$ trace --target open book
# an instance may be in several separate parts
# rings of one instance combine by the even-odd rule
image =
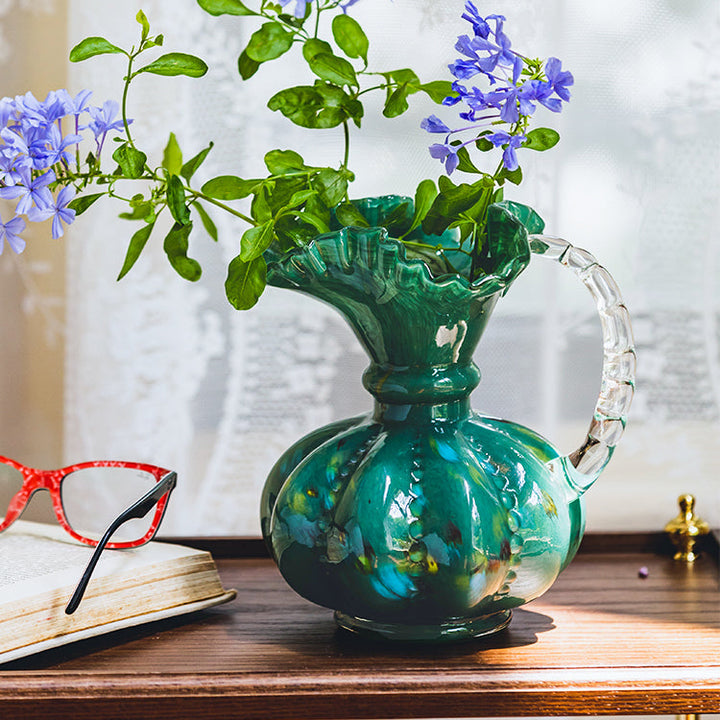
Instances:
[[[224,591],[214,561],[209,553],[184,546],[155,542],[134,549],[104,550],[80,605],[73,615],[65,615],[65,608],[94,550],[76,542],[57,526],[19,520],[0,535],[0,664],[67,643],[123,628],[190,612],[222,603],[235,597],[235,591]]]

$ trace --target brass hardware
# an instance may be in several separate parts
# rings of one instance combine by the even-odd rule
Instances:
[[[696,516],[694,511],[695,497],[690,494],[683,494],[678,499],[680,513],[665,526],[665,531],[669,534],[670,538],[677,549],[673,559],[683,561],[687,563],[693,563],[699,555],[694,549],[696,543],[700,536],[709,534],[709,525],[703,520]]]

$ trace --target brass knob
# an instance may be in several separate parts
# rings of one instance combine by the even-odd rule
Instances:
[[[673,558],[688,563],[693,563],[699,555],[694,549],[697,541],[700,537],[709,533],[709,525],[703,520],[696,516],[694,511],[695,503],[695,497],[690,494],[683,494],[678,499],[680,511],[676,518],[667,523],[665,529],[677,550]]]

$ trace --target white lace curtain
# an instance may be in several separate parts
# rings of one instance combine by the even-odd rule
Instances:
[[[534,206],[547,221],[547,231],[591,250],[618,280],[634,319],[640,361],[637,396],[628,430],[609,468],[586,498],[592,529],[658,529],[674,512],[678,493],[696,492],[700,511],[720,526],[717,434],[720,411],[718,197],[720,185],[720,147],[716,136],[720,111],[720,20],[717,0],[680,4],[666,0],[587,2],[498,0],[478,4],[482,13],[503,12],[514,46],[537,56],[557,55],[576,77],[572,101],[561,116],[544,117],[561,132],[561,144],[543,156],[526,151],[521,160],[526,180],[513,198]],[[115,457],[139,459],[177,468],[181,477],[164,530],[169,533],[256,534],[259,490],[275,458],[298,436],[328,421],[367,410],[370,402],[359,381],[366,360],[343,321],[327,307],[285,291],[269,291],[252,313],[238,314],[223,299],[224,266],[237,251],[241,228],[217,214],[221,243],[194,234],[190,252],[204,264],[204,279],[191,286],[170,271],[157,241],[123,282],[114,283],[130,233],[129,224],[115,217],[120,208],[105,205],[79,218],[68,241],[64,459]],[[130,112],[143,147],[158,160],[171,128],[188,155],[215,140],[203,176],[228,173],[250,176],[261,169],[263,152],[275,147],[297,149],[314,162],[338,162],[340,139],[334,131],[315,133],[298,130],[263,107],[273,88],[285,85],[297,68],[265,66],[248,84],[236,77],[236,58],[254,27],[247,19],[209,17],[191,0],[68,0],[68,47],[87,35],[105,35],[118,44],[132,44],[138,29],[133,18],[141,5],[170,50],[196,52],[212,67],[205,80],[141,78],[133,91]],[[559,269],[534,263],[498,308],[476,357],[484,378],[474,396],[475,408],[522,422],[544,433],[564,451],[572,450],[584,435],[597,392],[601,351],[598,324],[587,292]],[[456,35],[464,31],[461,0],[360,0],[351,10],[369,30],[373,59],[379,67],[414,67],[425,80],[444,75]],[[426,155],[429,138],[417,125],[434,108],[420,103],[409,115],[394,121],[367,119],[350,158],[358,176],[355,194],[410,193],[422,176],[437,176],[440,167]],[[92,88],[96,101],[119,95],[123,67],[119,57],[107,56],[68,68],[70,89]],[[6,311],[0,321],[9,337],[17,317]],[[3,406],[2,428],[13,426]]]
[[[58,462],[62,454],[64,335],[64,244],[50,240],[45,228],[37,228],[27,233],[28,247],[24,255],[16,256],[7,248],[0,258],[0,417],[0,453],[43,466]],[[64,0],[0,0],[0,97],[20,94],[31,88],[40,98],[51,89],[63,86],[67,80],[67,38]],[[0,200],[0,215],[5,222],[12,217],[13,203]]]

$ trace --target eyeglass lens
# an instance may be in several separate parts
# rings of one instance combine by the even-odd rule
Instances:
[[[22,487],[24,478],[20,471],[4,463],[0,463],[0,520],[4,519],[11,500],[18,493]]]
[[[100,540],[110,524],[124,511],[158,484],[155,477],[146,471],[121,467],[95,467],[77,470],[65,476],[61,485],[61,498],[67,522],[73,530],[84,537],[94,540]],[[149,512],[144,518],[128,520],[113,535],[112,542],[131,542],[143,538],[151,527],[154,515]]]

